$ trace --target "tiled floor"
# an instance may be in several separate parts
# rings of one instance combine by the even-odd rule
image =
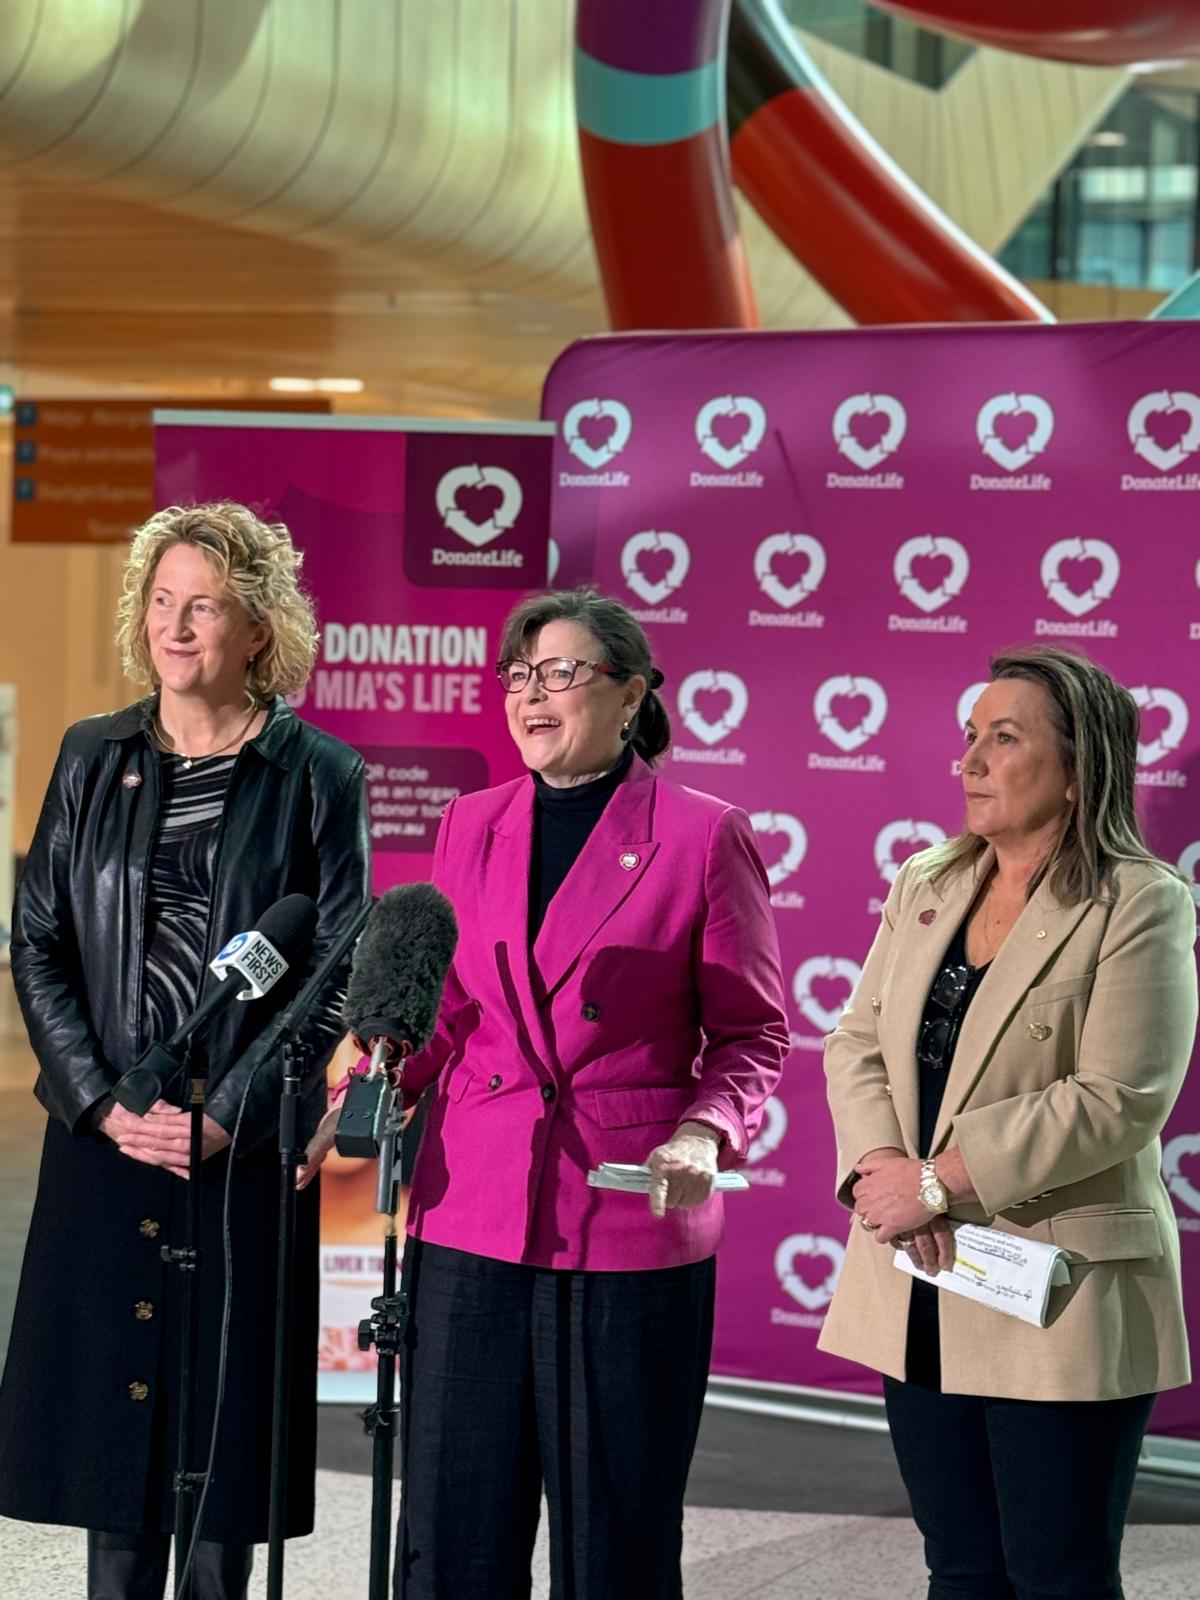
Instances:
[[[711,1411],[705,1417],[685,1515],[685,1584],[688,1600],[922,1600],[927,1588],[918,1537],[903,1511],[903,1494],[884,1439],[871,1435]],[[332,1410],[323,1415],[317,1532],[288,1546],[285,1591],[290,1600],[347,1600],[366,1595],[370,1504],[369,1451],[352,1416]],[[40,1149],[43,1116],[30,1093],[34,1070],[7,974],[0,973],[0,1355],[5,1348]],[[1200,1592],[1200,1493],[1140,1489],[1126,1543],[1127,1600],[1194,1600]],[[4,1600],[74,1600],[84,1594],[84,1541],[80,1531],[0,1521],[0,1597]],[[535,1553],[532,1596],[539,1600],[549,1595],[544,1541]],[[261,1553],[251,1595],[265,1596],[265,1553]]]

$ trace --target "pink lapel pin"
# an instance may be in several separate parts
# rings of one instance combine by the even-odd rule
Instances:
[[[637,853],[631,852],[626,852],[621,855],[619,859],[620,866],[627,871],[631,871],[637,868],[640,864],[640,857]]]
[[[129,772],[124,775],[122,779],[123,786],[131,790],[141,786],[143,779],[137,772]]]
[[[929,926],[935,920],[937,913],[935,909],[928,909],[921,912],[918,917],[918,921],[925,926]]]

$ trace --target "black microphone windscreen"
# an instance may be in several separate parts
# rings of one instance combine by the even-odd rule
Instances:
[[[430,883],[412,883],[387,890],[371,912],[355,954],[346,997],[344,1019],[356,1037],[365,1023],[385,1019],[394,1026],[395,1034],[418,1051],[428,1043],[436,1025],[445,979],[457,945],[458,928],[450,901]]]
[[[307,953],[318,923],[318,910],[314,901],[308,896],[299,893],[286,896],[273,904],[263,913],[257,924],[257,930],[291,964]]]

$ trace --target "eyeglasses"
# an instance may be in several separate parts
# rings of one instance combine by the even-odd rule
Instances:
[[[966,998],[976,974],[974,968],[964,965],[956,965],[943,968],[930,993],[930,1002],[947,1014],[923,1020],[916,1051],[918,1063],[943,1071],[949,1064],[966,1009]]]
[[[558,692],[585,685],[598,675],[618,675],[618,669],[603,661],[585,661],[572,658],[548,658],[535,664],[519,659],[500,662],[496,669],[500,683],[507,693],[520,693],[529,683],[533,675],[547,692]]]

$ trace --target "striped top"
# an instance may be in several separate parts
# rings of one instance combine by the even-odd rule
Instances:
[[[167,1038],[197,1005],[202,986],[214,868],[223,810],[237,755],[194,760],[187,768],[180,756],[165,753],[160,756],[163,803],[150,868],[146,908],[143,1025],[146,1040]]]

